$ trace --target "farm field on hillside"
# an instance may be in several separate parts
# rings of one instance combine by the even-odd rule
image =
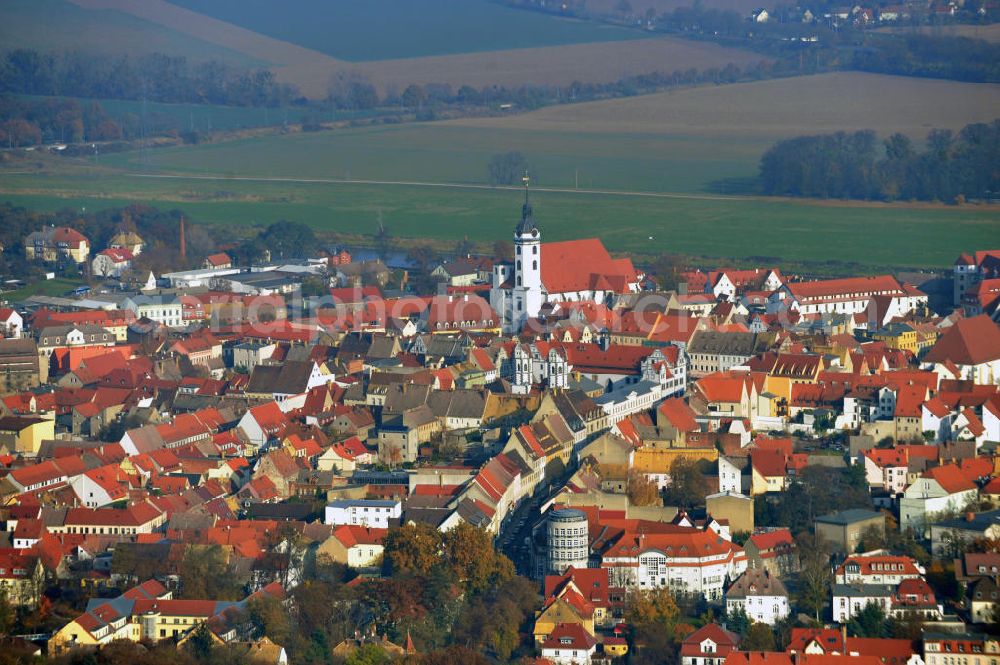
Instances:
[[[329,0],[300,0],[288,6],[275,3],[271,0],[172,0],[172,3],[262,34],[349,61],[375,60],[600,41],[634,39],[643,35],[640,31],[519,10],[484,0],[366,0],[362,2],[333,2]]]
[[[366,76],[381,89],[394,87],[398,90],[410,83],[448,83],[455,87],[467,84],[479,87],[486,85],[516,86],[525,84],[542,85],[567,85],[575,81],[600,83],[617,81],[624,77],[661,71],[668,73],[676,70],[721,68],[730,63],[740,66],[767,60],[766,56],[748,50],[723,47],[712,43],[667,37],[623,41],[615,41],[436,56],[356,63],[350,69]],[[299,75],[303,76],[307,70],[303,68]]]
[[[644,255],[665,251],[739,259],[753,256],[776,257],[773,261],[858,261],[874,272],[893,266],[939,267],[948,264],[960,250],[993,243],[1000,229],[1000,211],[995,207],[898,206],[716,197],[670,198],[537,191],[532,195],[537,219],[545,238],[555,240],[599,235],[613,251]],[[2,200],[41,209],[84,206],[89,210],[142,202],[166,208],[181,208],[197,220],[243,228],[287,219],[306,223],[319,230],[356,236],[373,233],[379,215],[397,238],[430,238],[448,241],[468,237],[482,244],[508,237],[519,213],[520,195],[517,189],[469,189],[383,185],[236,181],[167,180],[84,174],[47,176],[7,175]]]
[[[612,132],[638,132],[713,136],[728,139],[735,137],[777,138],[842,130],[873,129],[883,133],[900,131],[922,139],[931,128],[959,128],[971,122],[988,122],[1000,116],[1000,85],[963,83],[948,81],[851,72],[837,73],[680,90],[628,98],[550,107],[526,114],[501,118],[459,120],[454,123],[468,127],[605,133]],[[777,107],[773,101],[777,99],[784,100]]]
[[[260,58],[207,41],[124,12],[83,8],[67,0],[3,0],[0,24],[0,43],[3,49],[28,48],[44,51],[76,50],[107,55],[137,55],[156,51],[185,57],[192,61],[216,59],[238,67],[249,67],[264,64]]]
[[[453,29],[455,22],[446,23],[450,33],[441,39],[421,42],[422,51],[384,51],[375,59],[349,62],[289,41],[282,41],[161,0],[150,0],[138,6],[125,0],[73,0],[88,6],[110,5],[173,29],[190,31],[193,35],[274,62],[274,70],[282,80],[298,85],[308,96],[325,96],[332,76],[348,72],[366,77],[382,92],[391,89],[399,90],[412,83],[446,83],[456,87],[468,85],[570,84],[574,81],[609,82],[630,75],[679,69],[721,67],[731,62],[741,65],[763,59],[758,53],[706,43],[667,37],[651,38],[645,32],[595,25],[501,7],[481,0],[460,5],[460,17],[470,25],[464,30]],[[479,39],[484,26],[492,33],[522,25],[537,26],[526,33],[518,27],[512,36],[495,43]],[[399,25],[411,33],[410,21],[380,23],[380,30]],[[572,28],[573,40],[552,39],[549,28],[556,26],[555,37],[565,36],[565,28]],[[341,22],[342,30],[353,33],[361,19],[355,16],[351,23]],[[393,41],[380,32],[378,39],[363,44],[364,49],[372,49],[371,43],[384,43]],[[341,11],[328,3],[320,13]],[[490,13],[500,11],[504,20],[498,22]],[[192,9],[202,9],[202,3],[191,4]],[[323,38],[323,44],[340,43]],[[473,40],[464,46],[458,40]],[[370,29],[363,25],[358,34]],[[402,43],[412,41],[412,33]],[[194,15],[204,20],[191,21]]]

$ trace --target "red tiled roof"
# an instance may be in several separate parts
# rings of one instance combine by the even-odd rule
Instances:
[[[976,487],[962,472],[956,464],[949,464],[932,468],[923,473],[923,477],[934,479],[948,494],[953,494],[967,491]]]
[[[885,665],[905,665],[912,656],[918,653],[910,640],[902,639],[878,638],[868,638],[848,637],[847,642],[846,653],[861,656],[872,656],[877,658]]]
[[[562,293],[594,290],[599,278],[603,278],[605,286],[619,293],[628,292],[628,283],[634,283],[637,277],[636,272],[629,259],[616,260],[611,258],[601,241],[595,238],[547,243],[542,243],[540,253],[542,282],[548,293]]]
[[[767,556],[771,551],[778,550],[782,550],[787,551],[795,547],[795,542],[790,530],[786,528],[753,535],[750,539],[756,547],[762,558],[770,558]]]
[[[786,473],[787,456],[780,450],[758,449],[751,452],[751,461],[753,469],[765,477],[783,477]]]
[[[814,641],[822,647],[825,653],[829,653],[833,651],[844,653],[844,637],[840,630],[836,629],[798,628],[793,627],[789,644],[786,650],[787,653],[797,652],[802,655],[807,646]]]
[[[880,276],[848,278],[805,282],[792,282],[787,284],[787,288],[798,300],[806,302],[813,302],[833,299],[862,297],[876,294],[901,295],[905,293],[902,287],[896,278],[890,275],[880,275]]]
[[[78,246],[89,243],[88,239],[79,232],[74,229],[67,227],[57,227],[52,230],[52,242],[57,243],[66,243],[72,246]]]
[[[211,266],[216,267],[224,265],[231,265],[231,258],[225,253],[216,253],[206,257],[205,261]]]
[[[688,405],[684,399],[680,398],[672,398],[664,401],[657,409],[658,413],[665,417],[670,423],[674,427],[680,432],[686,432],[699,431],[700,428],[695,419],[696,414]]]
[[[594,647],[596,643],[595,638],[587,632],[581,624],[569,623],[560,623],[555,626],[553,630],[542,644],[542,649],[567,649],[588,651]],[[569,641],[565,645],[563,642],[564,638]]]
[[[986,314],[966,319],[962,319],[945,331],[923,359],[929,363],[942,363],[950,361],[960,365],[978,365],[1000,358],[1000,329]]]
[[[706,656],[712,658],[725,657],[738,646],[741,639],[739,635],[725,629],[713,622],[707,624],[685,638],[682,643],[681,650],[681,657],[699,657]],[[701,648],[701,643],[706,640],[711,640],[716,646],[714,651],[710,653],[702,653]]]
[[[907,556],[878,555],[870,556],[857,555],[846,558],[836,571],[838,575],[844,574],[847,565],[856,564],[859,568],[859,574],[866,576],[873,575],[879,575],[889,571],[895,574],[903,574],[917,576],[921,573],[913,559]]]

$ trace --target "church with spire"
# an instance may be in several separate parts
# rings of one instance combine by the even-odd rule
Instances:
[[[520,220],[514,231],[514,258],[512,263],[499,263],[494,266],[490,295],[490,304],[500,317],[504,333],[518,333],[530,319],[537,318],[547,303],[590,301],[611,306],[616,296],[639,292],[641,277],[629,258],[615,259],[610,256],[599,238],[546,243],[541,243],[541,232],[535,220],[528,189],[529,180],[526,174],[525,179],[525,197]]]

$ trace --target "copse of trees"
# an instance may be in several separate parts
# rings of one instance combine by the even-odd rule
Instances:
[[[133,114],[126,114],[113,119],[97,101],[82,103],[74,99],[60,98],[21,98],[5,95],[0,97],[0,144],[9,148],[23,147],[48,142],[72,143],[87,141],[111,141],[135,139],[141,135],[140,119]],[[158,120],[150,133],[162,133],[175,127],[168,127]]]
[[[849,64],[851,68],[872,72],[921,77],[942,78],[971,82],[1000,82],[1000,44],[964,37],[938,36],[914,34],[910,35],[877,35],[869,47],[856,49]]]
[[[1000,190],[1000,119],[988,124],[980,123],[967,125],[956,135],[951,130],[935,129],[928,134],[925,151],[918,153],[909,137],[899,133],[891,135],[880,144],[872,130],[795,138],[778,142],[765,153],[760,164],[761,190],[767,195],[855,199],[912,200],[959,202],[968,199],[990,199]]]

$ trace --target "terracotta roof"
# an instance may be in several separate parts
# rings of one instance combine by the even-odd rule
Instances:
[[[686,432],[699,431],[700,428],[695,419],[696,415],[683,398],[672,398],[666,400],[659,406],[657,410],[659,414],[665,417],[670,424],[680,432]]]
[[[227,253],[216,253],[206,257],[205,261],[211,266],[216,267],[224,265],[231,265],[231,259]]]
[[[751,452],[751,461],[753,469],[765,477],[785,477],[787,458],[781,450],[758,449]]]
[[[636,282],[637,276],[630,260],[613,260],[599,239],[585,239],[541,244],[540,257],[542,282],[548,293],[561,293],[593,290],[598,278],[603,278],[609,287],[619,293],[628,292],[628,284]]]
[[[853,299],[878,294],[901,295],[905,293],[902,287],[896,278],[890,275],[849,278],[803,282],[794,282],[785,284],[795,298],[804,302],[811,302],[847,298]]]
[[[857,565],[859,569],[859,574],[865,576],[884,574],[888,572],[896,575],[902,574],[914,576],[918,576],[922,574],[912,558],[905,556],[896,556],[884,555],[866,556],[858,555],[848,557],[836,570],[837,575],[845,574],[847,565]]]
[[[976,488],[975,484],[964,475],[957,465],[953,464],[949,464],[932,468],[923,473],[923,477],[934,479],[948,494],[953,494],[967,491]]]
[[[960,365],[978,365],[1000,358],[1000,329],[986,314],[966,319],[962,319],[946,330],[923,359],[929,363],[943,363],[949,360]]]
[[[89,244],[88,239],[79,232],[74,229],[67,227],[58,227],[53,229],[51,238],[53,243],[66,243],[70,245],[77,245]]]
[[[542,649],[570,649],[588,651],[596,645],[596,639],[587,632],[581,624],[569,623],[561,623],[557,625],[542,644]],[[565,638],[567,643],[562,642]]]
[[[844,654],[844,637],[841,631],[837,629],[797,628],[793,626],[789,644],[785,652],[790,653],[795,652],[802,654],[808,645],[815,642],[827,653],[835,651]]]
[[[753,535],[750,539],[761,554],[761,558],[768,558],[767,554],[774,550],[792,550],[795,546],[795,542],[790,530],[786,528]]]
[[[116,263],[123,263],[131,260],[134,258],[132,252],[125,248],[109,248],[102,251],[98,254],[107,256]]]
[[[910,658],[919,653],[913,648],[913,644],[910,640],[902,639],[878,638],[864,638],[852,637],[847,639],[846,652],[853,655],[877,657],[884,665],[906,665]]]
[[[684,638],[681,648],[681,657],[699,657],[706,656],[714,658],[724,657],[737,647],[741,639],[739,635],[713,622],[706,625]],[[701,652],[701,643],[709,639],[716,644],[714,652],[706,653]]]

